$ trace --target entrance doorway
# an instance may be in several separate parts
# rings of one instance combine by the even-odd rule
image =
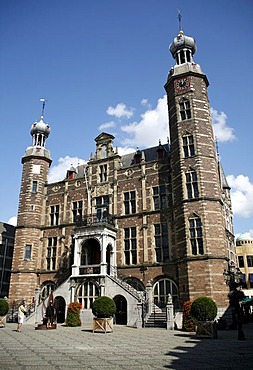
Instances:
[[[116,324],[121,325],[127,325],[127,302],[125,298],[121,295],[118,295],[114,297],[114,301],[116,305],[116,314],[115,316],[116,320]]]
[[[57,323],[64,323],[65,319],[65,317],[66,303],[64,298],[60,296],[58,296],[54,299],[54,303],[56,311],[56,317]]]

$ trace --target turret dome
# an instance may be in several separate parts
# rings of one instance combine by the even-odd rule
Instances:
[[[178,35],[174,39],[169,48],[172,54],[173,58],[175,58],[178,51],[184,49],[190,49],[193,56],[196,51],[197,48],[196,47],[195,39],[194,38],[189,36],[185,36],[183,31],[181,30],[180,30]]]
[[[49,136],[50,132],[50,128],[48,124],[43,121],[43,117],[42,115],[39,122],[35,122],[32,124],[30,132],[32,136],[39,134],[41,134],[45,136],[47,138]]]

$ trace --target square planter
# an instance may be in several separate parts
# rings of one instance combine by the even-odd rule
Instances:
[[[113,330],[113,318],[93,318],[93,333],[96,332],[105,332],[103,333],[112,332]]]
[[[197,321],[196,326],[196,336],[199,338],[209,338],[216,339],[217,337],[217,325],[215,322],[211,321]]]

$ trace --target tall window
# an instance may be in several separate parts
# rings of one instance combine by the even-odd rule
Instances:
[[[29,244],[25,245],[24,258],[26,260],[31,260],[32,249],[32,245],[27,245]]]
[[[99,178],[100,182],[106,182],[107,180],[107,166],[106,164],[104,165],[100,165],[99,168]]]
[[[154,209],[156,210],[161,209],[165,209],[166,207],[166,186],[164,185],[159,186],[153,187],[153,193]]]
[[[168,262],[169,260],[169,252],[168,233],[168,226],[165,222],[161,224],[156,224],[154,225],[155,233],[155,240],[156,258],[156,262]]]
[[[125,214],[131,214],[136,213],[136,192],[134,191],[130,191],[132,192],[128,192],[124,193],[124,200]]]
[[[55,206],[50,206],[50,224],[51,226],[58,225],[59,223],[59,205],[53,205]]]
[[[96,214],[98,221],[101,221],[108,216],[109,206],[109,196],[107,195],[102,196],[96,197]]]
[[[186,173],[186,181],[187,195],[188,199],[198,198],[199,194],[198,189],[197,177],[197,173],[194,171],[190,171]]]
[[[32,186],[32,193],[37,193],[37,181],[33,181]]]
[[[247,266],[249,267],[253,267],[253,256],[249,255],[247,257]]]
[[[187,101],[184,101],[179,104],[180,110],[180,114],[181,120],[186,120],[191,118],[191,114],[190,103],[187,99]]]
[[[203,243],[202,230],[202,224],[201,219],[196,217],[189,220],[190,239],[191,247],[191,253],[194,255],[203,255],[204,253]]]
[[[76,201],[72,203],[72,210],[73,218],[73,222],[76,222],[79,217],[82,218],[83,212],[83,201]]]
[[[243,256],[238,256],[238,261],[239,267],[244,267],[244,260]]]
[[[94,301],[99,295],[99,290],[97,285],[90,281],[87,281],[80,285],[77,289],[77,293],[76,298],[78,302],[82,304],[82,308],[85,309],[91,309]]]
[[[184,157],[186,158],[191,157],[195,155],[194,143],[193,139],[193,135],[185,135],[187,136],[183,136],[183,143]]]
[[[128,265],[137,264],[137,246],[136,231],[136,227],[132,227],[130,228],[125,228],[124,231],[124,245],[125,251],[124,249],[125,257],[125,264]]]
[[[46,259],[47,263],[47,269],[48,271],[55,270],[56,268],[57,247],[57,237],[49,237],[48,240],[47,255]]]

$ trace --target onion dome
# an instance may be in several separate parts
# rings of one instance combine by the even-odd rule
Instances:
[[[40,146],[45,146],[45,141],[48,137],[50,133],[50,128],[48,124],[43,121],[43,117],[42,115],[39,122],[34,122],[31,127],[30,134],[32,135],[33,139],[33,145]]]
[[[173,58],[177,60],[177,64],[181,64],[189,62],[189,63],[193,62],[192,57],[196,51],[196,45],[195,40],[194,38],[189,36],[185,36],[183,31],[181,29],[178,34],[174,39],[169,48],[171,53],[172,53]]]

